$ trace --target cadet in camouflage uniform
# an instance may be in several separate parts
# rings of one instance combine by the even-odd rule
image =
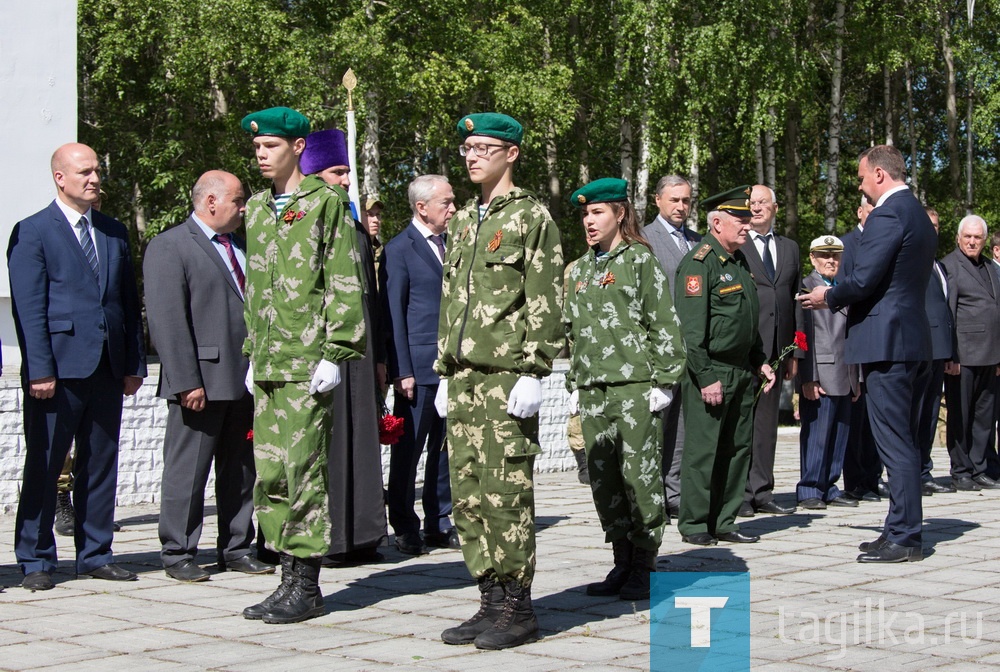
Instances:
[[[750,228],[749,187],[741,187],[712,197],[700,203],[708,213],[709,234],[683,258],[677,272],[675,309],[680,318],[687,349],[687,374],[682,379],[682,406],[686,430],[681,469],[681,498],[678,528],[685,542],[700,545],[715,545],[718,539],[738,543],[756,542],[759,538],[741,533],[735,523],[748,472],[753,429],[754,371],[759,371],[769,390],[774,383],[774,375],[766,360],[758,330],[759,304],[755,285],[740,247],[745,241]]]
[[[595,505],[608,542],[612,543],[615,565],[604,581],[587,586],[588,595],[617,595],[626,600],[649,599],[650,581],[667,516],[662,476],[662,410],[671,402],[671,386],[679,380],[684,368],[683,345],[667,282],[660,265],[642,237],[636,213],[627,199],[627,181],[606,177],[586,185],[572,195],[574,205],[583,209],[583,220],[592,249],[576,261],[569,276],[564,320],[572,356],[566,384],[571,394],[571,408],[579,406]]]
[[[470,179],[481,187],[481,199],[473,200],[455,215],[450,224],[448,253],[445,260],[436,372],[442,377],[435,402],[439,414],[448,417],[448,443],[454,519],[466,563],[481,590],[481,608],[470,620],[441,634],[448,644],[475,643],[478,648],[506,648],[537,640],[538,625],[529,598],[535,563],[533,462],[539,452],[537,411],[541,403],[541,378],[551,372],[551,361],[562,345],[561,312],[563,263],[559,232],[551,217],[535,196],[514,186],[511,175],[523,134],[520,124],[509,116],[490,113],[465,116],[457,123]]]
[[[257,474],[254,496],[258,519],[266,541],[281,556],[282,582],[276,591],[262,602],[244,610],[244,617],[272,623],[293,623],[325,613],[318,582],[320,559],[328,552],[331,534],[327,495],[327,455],[332,425],[332,390],[340,381],[338,363],[362,357],[366,345],[357,239],[346,192],[313,176],[302,177],[298,164],[310,128],[307,118],[289,108],[273,108],[245,116],[241,126],[253,135],[257,159],[263,175],[273,180],[273,187],[249,198],[246,211],[247,257],[245,308],[248,336],[242,352],[251,360],[247,386],[255,396],[254,449]]]

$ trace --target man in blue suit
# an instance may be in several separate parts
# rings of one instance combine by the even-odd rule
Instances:
[[[897,148],[880,144],[861,153],[858,170],[859,188],[875,206],[867,221],[850,273],[835,287],[820,286],[800,297],[804,308],[849,309],[845,357],[848,363],[861,364],[866,384],[867,404],[878,451],[888,473],[889,509],[882,534],[876,541],[860,544],[859,562],[881,563],[922,560],[921,452],[916,438],[919,410],[913,391],[925,388],[928,370],[924,363],[932,358],[930,329],[924,304],[936,249],[936,236],[926,212],[905,184],[905,162]]]
[[[453,190],[444,176],[424,174],[410,184],[408,194],[413,216],[411,224],[386,244],[380,270],[392,337],[389,349],[389,371],[395,390],[395,414],[404,419],[404,433],[398,444],[392,446],[387,495],[389,522],[395,532],[397,549],[406,554],[419,555],[427,546],[459,548],[458,538],[449,520],[451,500],[447,452],[442,449],[445,433],[445,420],[437,415],[434,406],[439,380],[432,367],[437,355],[437,339],[446,231],[455,210]],[[416,469],[426,441],[427,448],[422,502],[424,515],[424,538],[419,537],[420,521],[414,510]]]
[[[33,591],[50,589],[57,560],[53,526],[56,504],[56,483],[73,439],[77,450],[73,499],[75,506],[76,573],[106,580],[135,580],[137,575],[112,563],[113,516],[116,496],[118,445],[123,396],[136,394],[146,373],[140,307],[126,226],[90,207],[100,196],[99,162],[94,151],[86,145],[71,143],[58,148],[50,161],[58,197],[45,209],[18,223],[11,234],[7,255],[15,325],[22,358],[21,376],[24,393],[25,467],[15,526],[15,554],[25,577],[22,586]]]

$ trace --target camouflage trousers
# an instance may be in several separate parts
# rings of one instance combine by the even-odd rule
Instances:
[[[698,533],[722,534],[739,530],[735,519],[742,502],[749,469],[753,426],[755,389],[752,375],[748,370],[717,364],[715,370],[723,387],[723,400],[720,405],[710,406],[703,401],[700,389],[689,373],[684,375],[681,387],[685,429],[685,438],[681,466],[681,494],[678,530],[683,536]]]
[[[665,498],[662,479],[662,414],[650,414],[648,399],[651,383],[645,382],[580,389],[580,413],[595,506],[608,543],[626,538],[638,547],[656,551],[660,546],[665,518]]]
[[[74,477],[73,470],[75,462],[76,449],[74,445],[67,453],[66,459],[62,470],[57,481],[57,492],[62,493],[69,493],[73,491]]]
[[[537,416],[521,420],[508,415],[506,410],[509,393],[519,377],[517,373],[504,372],[488,374],[464,369],[448,379],[448,446],[454,521],[467,567],[474,578],[495,574],[500,581],[515,580],[523,586],[531,586],[535,566],[535,545],[533,468],[535,456],[539,453]]]
[[[570,415],[567,422],[567,438],[569,447],[574,452],[584,451],[586,446],[582,432],[580,414],[575,415]]]
[[[317,558],[327,554],[332,539],[327,490],[327,460],[333,420],[332,393],[309,395],[309,382],[284,382],[258,381],[255,391],[254,436],[254,454],[257,476],[254,488],[254,503],[260,527],[270,549],[302,558]]]

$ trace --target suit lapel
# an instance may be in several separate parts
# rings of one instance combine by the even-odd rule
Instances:
[[[767,284],[774,284],[772,280],[768,277],[766,270],[764,268],[762,260],[757,250],[754,238],[749,234],[746,242],[743,247],[744,254],[750,267],[755,279]]]
[[[84,254],[75,230],[54,201],[52,207],[57,224],[56,229],[59,235],[70,250],[70,254],[78,259],[79,264],[86,270],[87,275],[93,278],[93,274],[89,262]],[[98,284],[103,289],[106,284],[107,273],[104,262],[108,257],[106,238],[103,234],[98,238],[97,234],[94,239],[104,240],[104,247],[96,247],[98,253],[102,279]],[[96,233],[98,229],[95,225],[93,229]],[[99,241],[95,245],[100,245]]]
[[[242,296],[236,283],[231,270],[226,264],[216,249],[213,242],[209,239],[194,220],[189,218],[186,224],[194,242],[203,252],[207,254],[223,275],[232,290],[242,301]]]
[[[439,277],[443,277],[443,269],[442,264],[430,247],[428,243],[412,223],[407,227],[407,232],[411,240],[411,244],[415,252],[433,271]]]

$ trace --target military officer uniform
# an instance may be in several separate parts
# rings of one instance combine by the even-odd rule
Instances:
[[[711,231],[700,244],[689,252],[678,267],[675,305],[687,349],[687,373],[682,380],[682,405],[686,430],[681,472],[681,500],[678,530],[688,540],[693,537],[714,545],[714,537],[739,532],[735,519],[742,500],[749,464],[755,394],[753,375],[766,361],[758,328],[758,299],[754,282],[742,251],[728,252]],[[740,217],[749,217],[748,195],[740,188],[702,201],[702,207],[706,212],[721,211]],[[711,406],[703,400],[701,390],[717,382],[722,383],[722,404]]]

